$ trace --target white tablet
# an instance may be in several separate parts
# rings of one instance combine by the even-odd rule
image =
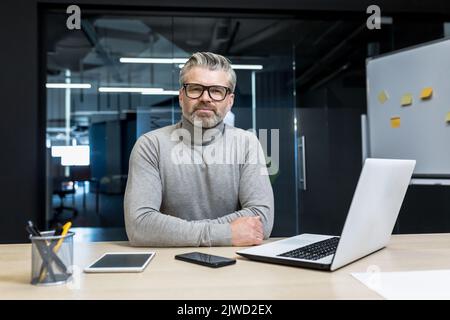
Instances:
[[[83,270],[88,273],[99,272],[142,272],[146,267],[155,255],[155,252],[114,252],[110,253],[106,253],[104,254],[90,265]]]

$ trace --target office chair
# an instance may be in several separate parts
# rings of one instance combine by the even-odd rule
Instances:
[[[91,166],[72,166],[70,169],[70,180],[81,183],[81,185],[83,188],[83,210],[86,210],[86,182],[89,182],[92,186],[89,190],[95,190],[95,203],[96,213],[99,214],[99,198],[100,188],[98,179],[92,177],[91,170]]]
[[[75,202],[74,204],[76,188],[75,187],[75,183],[72,181],[59,181],[54,184],[55,187],[52,194],[58,195],[60,199],[60,205],[54,208],[54,215],[53,220],[58,220],[59,216],[66,210],[72,212],[74,218],[78,215],[78,211],[75,207]],[[64,200],[68,195],[72,195],[73,199],[73,206],[71,207],[64,205]]]

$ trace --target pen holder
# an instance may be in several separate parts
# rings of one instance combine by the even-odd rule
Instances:
[[[32,261],[31,284],[38,285],[54,285],[66,283],[71,278],[73,261],[73,232],[69,232],[65,235],[54,236],[54,231],[48,231],[44,232],[41,232],[41,236],[29,236],[32,243]]]

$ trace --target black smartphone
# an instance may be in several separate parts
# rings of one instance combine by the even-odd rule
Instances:
[[[175,256],[175,259],[198,264],[214,268],[222,267],[236,263],[237,260],[224,257],[197,252],[191,252],[189,253],[180,254]]]

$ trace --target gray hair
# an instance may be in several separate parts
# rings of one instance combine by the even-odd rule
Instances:
[[[192,68],[197,66],[202,67],[208,68],[210,70],[222,70],[228,73],[229,79],[229,84],[231,87],[233,93],[236,85],[236,75],[235,71],[231,68],[231,61],[227,58],[221,55],[209,52],[197,52],[192,55],[181,69],[179,77],[180,86],[183,86],[186,73]]]

